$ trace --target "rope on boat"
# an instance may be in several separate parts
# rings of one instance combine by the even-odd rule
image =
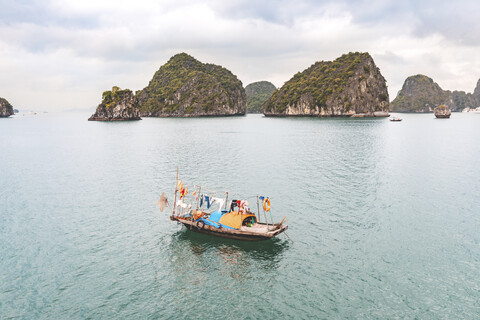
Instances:
[[[295,242],[290,238],[286,232],[287,231],[283,231],[283,232],[288,239],[289,240],[293,243]]]

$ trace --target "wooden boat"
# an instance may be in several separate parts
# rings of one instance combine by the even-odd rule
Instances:
[[[251,241],[268,240],[287,230],[289,226],[277,223],[273,225],[269,225],[265,223],[256,223],[250,227],[243,226],[239,229],[233,229],[219,228],[196,221],[193,220],[172,215],[170,218],[173,221],[177,221],[183,224],[188,230],[196,232],[234,239]]]
[[[393,117],[388,120],[392,121],[402,121],[402,119],[397,117]]]
[[[257,213],[252,212],[248,206],[249,202],[246,200],[232,200],[228,201],[228,192],[221,192],[226,198],[212,197],[215,193],[209,191],[207,196],[201,193],[203,187],[199,186],[194,186],[194,192],[188,194],[188,188],[179,181],[177,175],[177,181],[175,191],[174,205],[170,217],[171,220],[184,225],[188,230],[201,233],[222,237],[250,241],[268,240],[286,231],[288,226],[284,224],[286,217],[279,223],[268,222],[266,213],[270,213],[270,218],[273,219],[271,213],[270,198],[263,196],[256,196],[257,204]],[[168,201],[164,193],[157,203],[162,211],[168,205]],[[263,209],[264,222],[260,222],[260,208]],[[177,194],[179,193],[180,198],[177,202]],[[216,204],[210,203],[211,199]]]

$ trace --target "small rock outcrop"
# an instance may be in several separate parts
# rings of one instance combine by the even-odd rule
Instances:
[[[114,121],[137,120],[141,120],[136,99],[132,91],[128,89],[122,90],[118,87],[113,87],[111,91],[105,91],[102,96],[102,103],[97,107],[96,112],[87,120],[92,121]]]
[[[5,99],[4,98],[0,98],[0,117],[8,117],[14,114],[13,108],[11,104]]]
[[[467,112],[465,113],[472,112],[480,112],[480,107],[476,107],[478,108],[466,108],[461,111],[463,112]]]
[[[250,84],[245,87],[245,91],[247,99],[247,113],[263,113],[262,105],[270,98],[272,94],[277,88],[271,83],[267,81],[260,81],[256,82]]]
[[[432,112],[437,105],[446,105],[452,111],[461,111],[467,108],[474,109],[480,106],[480,79],[473,94],[462,91],[454,91],[444,90],[430,78],[424,75],[415,75],[407,78],[397,96],[391,103],[391,110],[395,112]]]
[[[264,105],[264,115],[269,116],[304,116],[327,117],[335,116],[352,117],[365,117],[388,116],[389,106],[389,98],[385,79],[369,54],[356,52],[343,55],[335,60],[317,62],[307,69],[296,74],[279,89],[274,92],[271,97]]]
[[[136,96],[138,101],[141,116],[156,117],[187,117],[210,116],[222,116],[245,115],[247,105],[245,91],[240,80],[227,69],[213,64],[206,64],[202,63],[186,53],[181,53],[174,56],[156,72],[146,88],[137,92]]]
[[[434,113],[437,119],[438,118],[450,118],[451,114],[451,112],[447,105],[440,105],[434,109]]]

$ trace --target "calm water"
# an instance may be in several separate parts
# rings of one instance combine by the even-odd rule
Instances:
[[[76,115],[40,114],[36,116],[18,116],[0,121],[0,319],[101,319],[124,318],[152,319],[261,318],[413,318],[430,319],[453,318],[472,319],[480,316],[480,114],[453,114],[452,119],[435,119],[432,114],[402,115],[404,122],[392,123],[385,119],[273,119],[257,116],[205,119],[146,119],[137,122],[117,123],[87,122],[88,114]],[[288,236],[260,243],[247,243],[195,234],[170,221],[166,213],[160,213],[155,203],[162,191],[172,195],[177,165],[184,181],[208,186],[215,190],[229,190],[239,196],[262,194],[272,197],[272,212],[276,221],[288,216]]]

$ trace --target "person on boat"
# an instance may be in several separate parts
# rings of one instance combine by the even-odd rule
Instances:
[[[247,218],[243,220],[242,225],[242,226],[251,227],[256,223],[256,221],[255,217],[247,217]]]

